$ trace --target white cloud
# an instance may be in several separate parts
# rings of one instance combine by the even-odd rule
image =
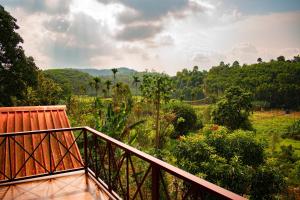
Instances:
[[[0,0],[7,10],[18,20],[19,31],[25,42],[23,46],[27,55],[32,55],[41,68],[52,67],[110,67],[127,66],[134,67],[139,70],[152,69],[174,74],[180,69],[197,65],[202,69],[206,69],[223,61],[232,63],[236,59],[242,64],[256,62],[258,57],[268,60],[283,55],[288,59],[299,53],[300,45],[300,28],[299,24],[300,12],[262,13],[253,15],[241,12],[238,7],[229,7],[221,0],[167,0],[159,4],[152,0],[142,0],[138,1],[128,0],[121,1],[117,0],[110,1],[106,0],[69,0],[65,1],[57,0],[50,5],[50,0],[31,1],[27,0],[22,2],[17,0],[7,1]]]

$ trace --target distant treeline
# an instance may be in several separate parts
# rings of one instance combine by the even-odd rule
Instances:
[[[216,98],[221,95],[222,95],[226,88],[233,86],[238,86],[251,92],[253,95],[254,102],[263,106],[274,108],[294,109],[299,108],[300,102],[300,57],[296,56],[293,60],[285,60],[283,56],[279,56],[276,61],[272,60],[269,62],[260,62],[256,64],[246,65],[240,66],[238,62],[235,62],[231,65],[222,63],[218,66],[211,68],[207,74],[204,81],[204,91],[206,95],[212,98]]]
[[[258,58],[258,63],[249,65],[241,65],[236,61],[232,64],[226,64],[222,62],[217,66],[212,67],[209,71],[200,71],[196,65],[192,70],[184,69],[176,74],[176,76],[172,77],[175,89],[173,94],[173,98],[189,101],[194,101],[206,98],[206,102],[215,102],[219,97],[223,95],[224,91],[231,86],[238,86],[252,93],[254,105],[258,107],[292,109],[299,108],[300,104],[300,57],[296,56],[291,60],[286,60],[282,55],[275,60],[264,62]],[[94,89],[90,86],[90,82],[93,81],[93,76],[84,72],[72,69],[54,69],[42,71],[47,77],[53,79],[63,89],[64,94],[89,95],[95,95]],[[122,82],[128,85],[133,93],[139,95],[138,85],[134,84],[132,74],[116,73],[116,82]],[[104,81],[109,80],[114,81],[112,76],[101,76],[102,87],[105,88]],[[133,75],[140,77],[140,81],[142,81],[142,76],[147,72],[137,72]],[[100,96],[102,91],[100,88]]]

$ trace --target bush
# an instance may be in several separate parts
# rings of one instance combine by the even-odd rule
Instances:
[[[201,121],[197,119],[197,116],[195,111],[191,105],[180,102],[172,102],[167,105],[166,110],[175,114],[175,117],[172,123],[174,127],[174,132],[172,136],[170,137],[177,138],[182,135],[186,135],[189,131],[197,129],[202,128],[202,123]]]
[[[225,90],[224,96],[216,103],[211,113],[212,118],[212,122],[221,125],[225,126],[231,130],[241,129],[251,130],[252,128],[250,123],[248,117],[252,108],[251,102],[252,98],[251,99],[251,94],[238,87],[231,87]]]
[[[247,165],[256,167],[260,165],[264,162],[264,144],[261,142],[256,140],[253,135],[253,132],[240,130],[234,131],[233,133],[229,133],[227,129],[223,127],[219,126],[215,127],[216,125],[209,127],[206,127],[202,130],[205,136],[205,140],[209,145],[214,147],[219,155],[229,160],[233,158],[234,156],[238,156],[241,161],[244,165]]]
[[[284,138],[289,138],[297,140],[300,140],[300,120],[296,121],[292,124],[292,125],[288,127],[286,131],[282,136]]]
[[[252,178],[252,182],[250,191],[251,199],[273,199],[274,195],[275,194],[279,194],[285,187],[285,183],[284,178],[281,174],[279,170],[273,167],[269,166],[260,166],[255,173]]]
[[[248,131],[237,130],[231,134],[227,137],[226,141],[229,147],[228,148],[232,154],[240,157],[240,158],[244,164],[257,167],[258,166],[264,162],[264,144],[261,142],[256,140],[254,137],[252,132]]]

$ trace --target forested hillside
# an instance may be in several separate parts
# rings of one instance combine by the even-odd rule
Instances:
[[[79,71],[85,72],[91,75],[92,76],[113,76],[113,73],[111,69],[99,69],[87,68],[83,68],[81,69],[76,69]],[[119,69],[118,67],[118,74],[121,75],[125,75],[129,76],[134,74],[138,72],[135,70],[124,67],[120,67]]]
[[[88,93],[90,88],[89,86],[89,82],[91,82],[93,78],[93,77],[86,73],[73,69],[50,69],[48,70],[44,70],[43,73],[45,76],[53,80],[60,85],[60,86],[63,90],[64,95],[73,94],[78,94],[76,95],[82,94],[86,94]]]
[[[199,99],[199,97],[209,97],[214,101],[223,94],[226,89],[232,86],[238,86],[252,93],[253,95],[254,104],[260,107],[279,108],[283,108],[290,109],[299,107],[300,97],[300,60],[299,56],[295,56],[293,60],[285,60],[283,56],[280,56],[276,61],[272,60],[269,62],[260,62],[256,64],[246,65],[241,66],[236,60],[232,65],[221,62],[219,66],[212,67],[208,72],[204,71],[198,71],[196,66],[192,71],[185,69],[177,73],[176,77],[174,78],[177,89],[175,96],[177,98],[182,98],[186,100]]]
[[[52,69],[44,70],[43,73],[47,77],[55,81],[63,89],[65,96],[66,94],[85,95],[95,95],[94,86],[92,86],[95,77],[99,78],[100,82],[99,89],[99,94],[104,95],[104,91],[102,90],[107,90],[107,85],[104,83],[108,81],[115,82],[122,82],[126,84],[130,87],[133,92],[137,91],[136,89],[138,85],[134,81],[134,77],[138,77],[139,81],[144,73],[133,70],[126,68],[117,68],[118,71],[116,72],[115,81],[114,78],[113,73],[111,69],[104,69],[100,70],[96,69],[75,69],[67,68],[65,69]]]

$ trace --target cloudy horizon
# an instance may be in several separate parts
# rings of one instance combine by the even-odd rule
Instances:
[[[222,61],[229,64],[236,60],[243,64],[255,63],[258,57],[268,61],[282,55],[289,59],[296,55],[300,54],[300,1],[294,0],[279,1],[263,0],[240,1],[236,0],[163,0],[158,3],[152,0],[88,0],[84,1],[76,0],[9,0],[0,0],[0,4],[15,17],[20,28],[18,31],[24,40],[23,46],[27,56],[34,56],[37,66],[42,69],[53,68],[81,68],[85,67],[100,69],[118,67],[129,67],[139,71],[154,70],[174,75],[177,71],[197,65],[200,70],[206,70]]]

